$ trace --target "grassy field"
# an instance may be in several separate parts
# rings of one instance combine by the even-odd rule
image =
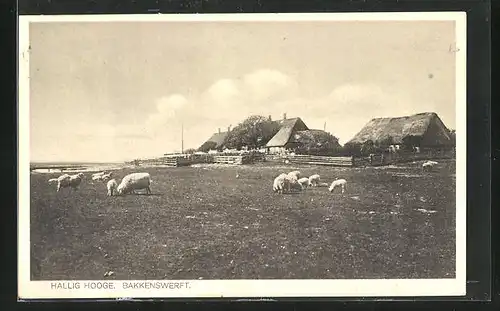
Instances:
[[[89,177],[77,192],[65,189],[59,193],[46,181],[58,174],[32,174],[31,179],[31,275],[33,280],[100,280],[108,270],[115,272],[109,279],[191,279],[354,278],[454,278],[455,272],[455,161],[441,161],[434,172],[423,173],[419,162],[381,168],[341,168],[302,166],[275,166],[268,165],[216,167],[142,168],[153,176],[152,195],[131,195],[120,197],[107,197],[104,183],[91,184]],[[298,194],[279,195],[272,192],[273,179],[277,174],[297,169],[306,175],[320,173],[324,182],[330,182],[336,177],[346,178],[349,182],[346,194],[330,193],[324,187],[310,188]],[[119,179],[133,170],[124,169],[114,172]]]

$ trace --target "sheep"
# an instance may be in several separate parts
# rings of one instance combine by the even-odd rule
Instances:
[[[334,189],[339,186],[341,187],[341,193],[343,194],[345,190],[347,182],[345,179],[337,179],[333,181],[330,186],[329,189],[330,192],[333,192]]]
[[[114,190],[118,187],[117,181],[114,179],[112,179],[107,182],[107,195],[109,196],[113,196],[113,194]]]
[[[58,179],[57,192],[59,192],[61,188],[65,188],[70,187],[74,190],[77,190],[84,176],[84,174],[83,173],[79,173],[75,175],[69,175],[65,174],[59,177]]]
[[[112,178],[112,172],[107,173],[103,172],[100,173],[94,174],[92,176],[92,180],[95,181],[106,181]]]
[[[439,163],[435,161],[432,161],[428,160],[427,163],[429,163],[433,165],[437,165]]]
[[[59,185],[60,182],[65,183],[64,179],[69,179],[70,175],[66,174],[62,174],[64,175],[61,175],[57,178],[55,178],[49,179],[49,183],[57,182],[58,185]],[[58,190],[60,187],[58,186]]]
[[[111,179],[112,175],[111,171],[110,173],[105,174],[101,176],[101,180],[103,181],[107,181],[107,180]]]
[[[107,173],[105,172],[107,171],[103,171],[101,172],[92,174],[92,177],[97,176],[101,176]]]
[[[147,194],[151,194],[150,186],[152,182],[151,178],[149,173],[132,173],[127,175],[123,178],[121,182],[116,189],[119,196],[120,195],[126,194],[131,192],[135,193],[135,189],[136,190],[146,189]]]
[[[273,191],[278,193],[281,194],[284,192],[285,187],[289,186],[288,185],[288,181],[286,178],[287,176],[288,175],[283,173],[281,174],[275,178],[273,185]]]
[[[309,178],[305,177],[298,179],[298,182],[303,190],[305,188],[309,186],[310,186],[310,182]]]
[[[318,186],[320,179],[320,175],[318,174],[314,174],[309,177],[309,182],[310,186]]]
[[[422,164],[422,169],[425,171],[431,171],[435,164],[433,164],[438,162],[431,161],[427,161]]]

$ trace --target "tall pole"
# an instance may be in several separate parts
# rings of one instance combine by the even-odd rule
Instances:
[[[326,122],[324,122],[324,131],[326,131]]]
[[[184,149],[183,144],[184,144],[183,137],[183,123],[181,123],[181,153],[183,154]]]

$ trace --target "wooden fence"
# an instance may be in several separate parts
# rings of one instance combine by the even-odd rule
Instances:
[[[353,167],[353,157],[338,157],[324,156],[302,155],[289,155],[283,157],[284,161],[288,160],[290,163],[303,164],[317,165],[334,166]]]
[[[163,164],[168,166],[179,167],[184,166],[188,166],[192,164],[191,160],[187,158],[183,157],[168,157],[164,159]]]
[[[365,157],[353,157],[353,164],[358,167],[365,166],[380,166],[401,163],[424,160],[439,159],[448,159],[456,157],[454,151],[441,151],[429,150],[424,152],[416,153],[409,153],[399,152],[393,153],[375,154],[371,156]]]
[[[222,164],[238,164],[236,165],[248,164],[252,162],[250,156],[248,155],[214,155],[213,158],[213,163]]]

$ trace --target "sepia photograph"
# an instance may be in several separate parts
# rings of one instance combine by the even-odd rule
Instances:
[[[454,296],[465,295],[466,145],[466,15],[461,12],[419,13],[216,14],[19,16],[19,298],[34,298],[365,296]]]

